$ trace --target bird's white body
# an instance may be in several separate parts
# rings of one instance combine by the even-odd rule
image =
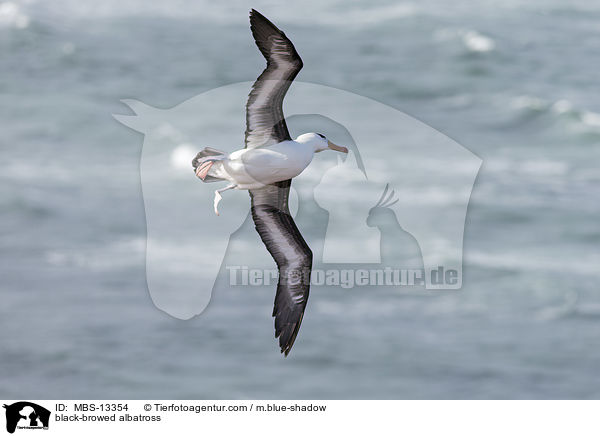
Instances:
[[[208,174],[214,176],[225,179],[236,185],[235,189],[247,190],[260,188],[270,184],[296,177],[311,163],[315,152],[313,145],[309,143],[298,142],[294,140],[288,140],[267,147],[251,149],[243,149],[232,152],[221,161],[222,165],[212,167]]]
[[[222,198],[221,193],[229,189],[246,190],[259,189],[274,183],[291,179],[299,175],[311,162],[315,153],[329,148],[347,153],[347,149],[336,145],[327,140],[323,135],[315,133],[306,133],[293,140],[285,140],[269,146],[242,149],[226,154],[213,149],[206,149],[199,154],[202,162],[197,162],[198,156],[194,161],[193,165],[196,170],[196,175],[204,181],[208,176],[212,180],[226,180],[231,183],[226,187],[215,191],[214,210],[218,216],[218,204]]]

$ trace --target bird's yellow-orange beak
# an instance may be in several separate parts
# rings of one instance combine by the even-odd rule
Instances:
[[[328,141],[328,148],[339,152],[348,153],[348,149],[346,147],[340,146],[335,144],[330,141]]]

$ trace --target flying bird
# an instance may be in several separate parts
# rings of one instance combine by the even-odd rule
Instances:
[[[279,271],[279,278],[272,315],[275,319],[275,335],[285,356],[290,352],[299,330],[309,294],[312,252],[299,231],[289,211],[288,202],[291,179],[299,175],[311,162],[315,153],[330,149],[347,154],[347,148],[334,144],[320,133],[305,133],[292,140],[286,124],[282,107],[284,97],[292,82],[304,65],[292,43],[283,32],[253,8],[250,13],[250,28],[257,46],[268,64],[253,85],[246,106],[245,148],[229,153],[208,147],[199,152],[192,163],[196,176],[205,182],[230,181],[226,187],[216,190],[213,205],[215,213],[219,216],[218,205],[222,198],[221,193],[231,189],[248,190],[251,198],[251,212],[255,227],[264,244],[276,263]]]

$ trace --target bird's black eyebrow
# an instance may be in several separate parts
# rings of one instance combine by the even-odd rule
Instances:
[[[319,133],[316,134],[318,135],[322,138],[325,139],[325,136]]]

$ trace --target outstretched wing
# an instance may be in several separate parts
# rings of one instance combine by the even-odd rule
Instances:
[[[278,266],[279,278],[273,313],[275,320],[275,337],[279,339],[281,351],[287,356],[292,347],[300,327],[309,294],[312,253],[295,224],[289,212],[288,201],[291,180],[287,180],[258,189],[250,190],[251,202],[251,211],[257,232]],[[255,148],[272,144],[291,139],[286,125],[282,107],[284,97],[291,83],[302,67],[302,61],[290,40],[278,28],[262,15],[253,9],[250,13],[251,30],[257,46],[267,61],[267,66],[252,87],[246,107],[246,129],[245,138],[246,148]]]
[[[276,262],[279,272],[279,280],[275,300],[273,314],[275,318],[275,337],[279,339],[281,350],[287,357],[292,347],[300,327],[309,294],[310,282],[310,275],[312,264],[312,253],[295,224],[290,214],[288,206],[288,199],[291,180],[287,180],[263,188],[250,191],[251,201],[251,210],[256,229],[266,247]]]
[[[282,31],[256,10],[252,9],[250,13],[251,30],[256,43],[267,62],[267,67],[257,79],[250,92],[246,107],[246,125],[245,140],[246,148],[253,148],[270,145],[286,140],[291,139],[284,118],[282,106],[284,97],[293,80],[301,69],[303,65],[302,61],[291,42]]]

